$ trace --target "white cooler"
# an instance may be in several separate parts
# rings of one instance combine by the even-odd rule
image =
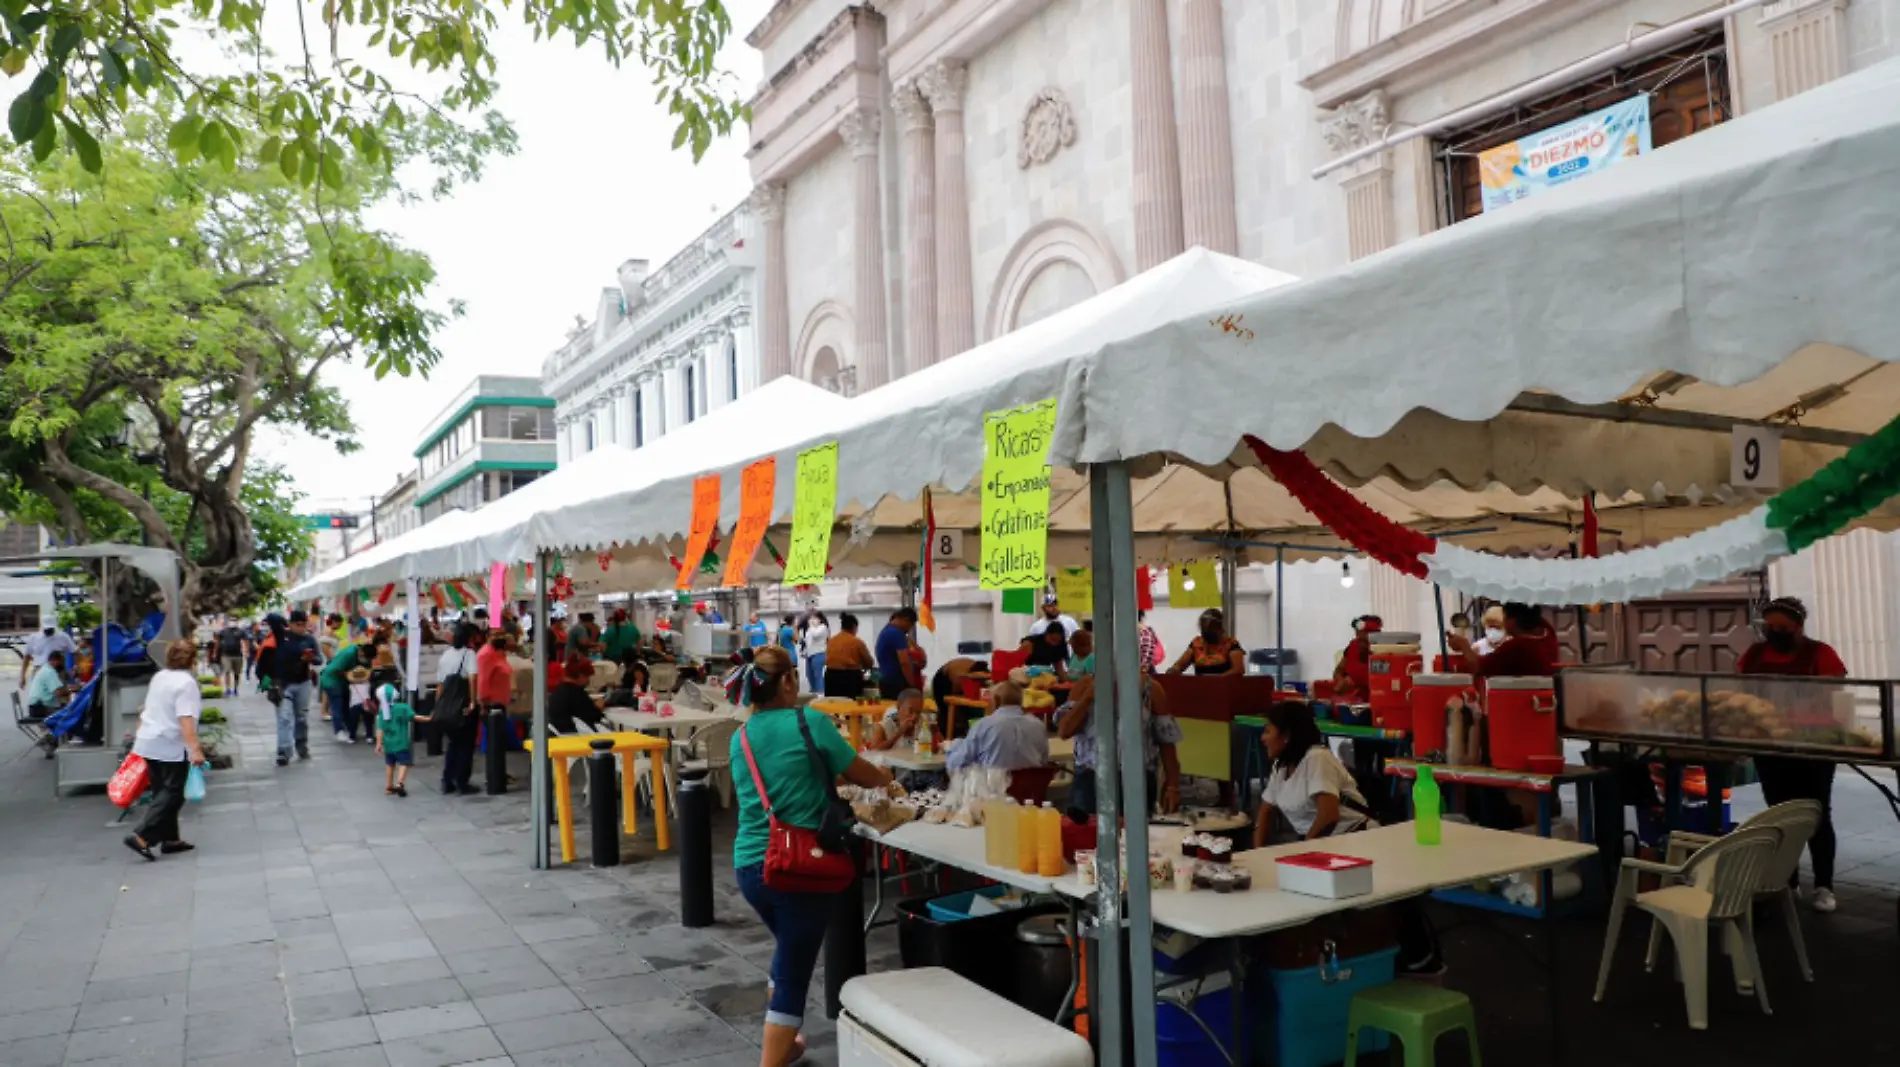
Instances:
[[[1092,1049],[1085,1039],[984,989],[944,968],[918,968],[856,977],[847,982],[840,993],[843,1011],[836,1025],[840,1067],[1093,1067]]]

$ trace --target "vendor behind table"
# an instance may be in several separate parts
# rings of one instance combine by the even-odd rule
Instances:
[[[1143,748],[1148,778],[1146,796],[1159,802],[1162,812],[1173,812],[1180,807],[1180,767],[1177,748],[1184,736],[1178,722],[1169,714],[1166,694],[1151,676],[1140,677]],[[1092,814],[1095,809],[1095,762],[1097,749],[1093,711],[1096,676],[1080,678],[1071,691],[1070,702],[1061,709],[1057,721],[1058,737],[1075,740],[1075,779],[1070,802],[1070,809]],[[1159,791],[1154,780],[1157,769],[1160,773]]]

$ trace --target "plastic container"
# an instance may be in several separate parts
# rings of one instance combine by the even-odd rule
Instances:
[[[1412,792],[1416,843],[1425,846],[1434,846],[1440,844],[1442,839],[1442,799],[1431,764],[1420,764]]]
[[[1041,824],[1040,809],[1033,804],[1025,803],[1014,809],[1017,826],[1015,868],[1023,874],[1035,874],[1038,870]]]
[[[1373,725],[1386,729],[1410,730],[1412,715],[1411,690],[1414,677],[1422,670],[1423,659],[1416,643],[1381,643],[1372,645],[1369,661],[1369,701]]]
[[[1475,704],[1477,699],[1471,675],[1459,673],[1428,673],[1415,676],[1410,692],[1412,709],[1411,727],[1413,755],[1422,759],[1432,752],[1448,752],[1447,723],[1447,703],[1455,698],[1462,698],[1469,704]]]
[[[1263,968],[1250,979],[1250,989],[1265,984],[1273,994],[1272,1026],[1255,1025],[1254,1060],[1284,1067],[1329,1067],[1341,1061],[1351,1000],[1358,992],[1394,981],[1397,947],[1339,960],[1335,967],[1311,966],[1285,970]],[[1385,1051],[1389,1046],[1390,1034],[1369,1028],[1362,1032],[1358,1050],[1363,1054]]]
[[[1018,810],[1013,801],[1006,798],[998,800],[990,815],[996,830],[997,840],[997,850],[994,866],[1012,870],[1018,858]]]
[[[1038,828],[1036,839],[1037,847],[1037,872],[1040,876],[1051,878],[1060,877],[1065,870],[1062,834],[1062,816],[1051,803],[1046,802],[1037,812]]]
[[[897,902],[900,962],[907,968],[934,966],[945,968],[997,994],[1008,997],[1014,981],[1010,973],[1017,926],[1032,915],[1048,913],[1046,908],[1025,908],[976,917],[968,916],[969,899],[977,894],[964,893],[934,900],[913,899]],[[986,895],[996,895],[1000,888],[981,891]]]
[[[1556,775],[1562,773],[1566,764],[1564,755],[1534,755],[1529,758],[1529,769],[1536,774]]]
[[[1164,1001],[1156,1005],[1157,1062],[1163,1067],[1229,1067],[1222,1049],[1186,1010],[1173,1003]],[[1232,1013],[1232,989],[1224,988],[1201,995],[1192,1005],[1193,1013],[1224,1041],[1230,1040]]]
[[[1499,677],[1490,679],[1486,688],[1486,713],[1488,721],[1491,765],[1501,769],[1530,770],[1530,757],[1561,752],[1553,678],[1534,677]]]

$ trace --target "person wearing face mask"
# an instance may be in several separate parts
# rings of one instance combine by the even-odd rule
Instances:
[[[1507,676],[1522,677],[1551,677],[1556,674],[1561,652],[1555,631],[1545,620],[1536,606],[1513,602],[1502,606],[1504,640],[1495,645],[1489,653],[1480,653],[1476,644],[1460,634],[1447,634],[1446,645],[1456,656],[1461,655],[1469,672],[1482,678]]]
[[[1480,656],[1488,655],[1502,645],[1506,638],[1504,627],[1505,617],[1502,605],[1494,604],[1485,610],[1482,617],[1483,633],[1472,645]]]
[[[1223,611],[1210,607],[1199,616],[1200,635],[1191,642],[1189,647],[1168,670],[1170,674],[1184,673],[1191,666],[1195,675],[1204,676],[1244,673],[1245,651],[1237,640],[1225,632]]]
[[[1832,888],[1837,837],[1831,819],[1831,795],[1836,766],[1829,762],[1788,757],[1758,756],[1753,759],[1761,784],[1764,799],[1770,806],[1792,800],[1811,799],[1822,804],[1820,820],[1808,843],[1814,883],[1811,905],[1817,912],[1832,912],[1838,907]],[[1762,612],[1762,640],[1745,651],[1737,664],[1737,673],[1805,677],[1847,677],[1848,671],[1839,654],[1829,645],[1804,636],[1806,607],[1795,597],[1773,599]],[[1799,872],[1790,877],[1798,890]]]

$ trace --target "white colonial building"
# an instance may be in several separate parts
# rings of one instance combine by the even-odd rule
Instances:
[[[754,321],[757,244],[749,209],[742,206],[727,214],[656,271],[649,271],[647,260],[628,260],[619,268],[619,285],[602,289],[593,322],[578,318],[569,340],[544,363],[542,387],[554,399],[558,459],[563,462],[608,442],[635,449],[743,395],[761,382]]]
[[[791,374],[872,388],[1064,308],[1197,244],[1300,275],[1315,275],[1482,212],[1481,154],[1619,103],[1644,99],[1653,146],[1667,144],[1900,52],[1900,0],[1138,0],[779,0],[746,39],[763,54],[764,81],[751,101],[752,205],[763,225],[760,339],[763,378]],[[1819,630],[1859,618],[1860,673],[1900,670],[1895,600],[1872,594],[1900,565],[1892,540],[1859,539],[1778,568],[1770,583],[1820,600]],[[1660,631],[1630,635],[1631,645],[1726,641],[1750,615],[1730,609],[1658,614]],[[1379,610],[1419,625],[1418,590],[1394,575],[1358,584]],[[1615,251],[1591,261],[1616,270]]]

